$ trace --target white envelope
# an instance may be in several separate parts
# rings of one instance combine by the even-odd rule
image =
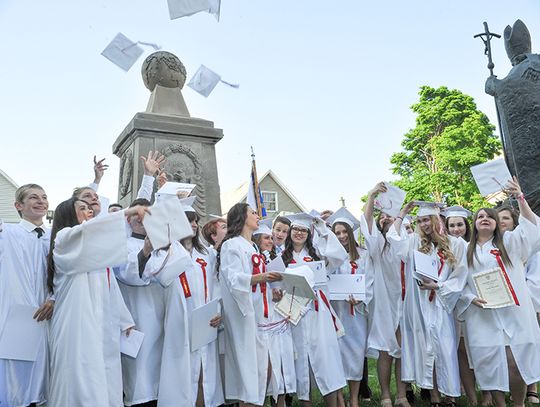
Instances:
[[[144,333],[138,330],[132,329],[128,337],[124,332],[121,333],[120,344],[120,352],[132,358],[136,358],[138,354],[144,338]]]
[[[425,277],[433,280],[438,283],[439,278],[438,273],[437,260],[430,256],[421,252],[415,250],[414,253],[415,268],[415,272],[419,278]]]
[[[36,361],[40,343],[46,339],[46,326],[44,321],[38,323],[33,317],[38,307],[19,304],[14,304],[9,308],[7,319],[3,329],[0,335],[0,359],[5,359],[29,361]]]
[[[288,268],[282,275],[281,283],[284,290],[292,295],[309,299],[315,299],[316,297],[315,293],[312,287],[314,283],[314,278],[312,270],[304,265],[300,268]]]
[[[216,340],[217,341],[218,329],[210,326],[209,321],[220,313],[219,310],[219,299],[215,299],[193,310],[191,316],[191,351],[195,351],[208,344]]]
[[[490,195],[502,191],[508,181],[512,179],[511,175],[503,158],[477,165],[470,168],[475,181],[482,196]]]
[[[365,275],[361,274],[333,274],[329,276],[328,287],[329,296],[331,300],[347,300],[352,295],[356,301],[365,301]]]
[[[121,33],[118,33],[112,41],[102,52],[101,55],[108,59],[123,70],[127,72],[134,64],[143,53],[144,51],[137,43],[130,40]]]
[[[379,210],[393,217],[397,217],[399,214],[405,200],[406,192],[395,186],[389,183],[385,182],[385,185],[388,191],[377,195],[374,202],[374,207]]]
[[[328,275],[327,277],[325,262],[323,261],[310,261],[312,262],[298,263],[289,264],[288,268],[293,269],[302,266],[307,266],[313,271],[314,281],[314,285],[326,285],[328,280]]]
[[[162,248],[168,245],[175,240],[179,240],[192,235],[193,231],[184,211],[182,204],[179,199],[167,199],[157,203],[150,208],[151,213],[146,215],[143,220],[143,224],[154,249]]]

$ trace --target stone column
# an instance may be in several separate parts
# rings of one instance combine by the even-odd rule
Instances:
[[[144,168],[139,156],[145,156],[151,151],[159,151],[167,157],[165,169],[171,181],[192,183],[198,185],[193,193],[197,196],[195,208],[203,220],[210,214],[221,215],[220,193],[215,152],[215,145],[223,136],[222,130],[215,128],[213,122],[191,117],[183,98],[181,91],[186,79],[186,71],[180,60],[173,54],[161,50],[150,55],[143,64],[142,69],[143,80],[147,88],[152,91],[146,112],[136,114],[119,136],[113,146],[113,153],[121,159],[118,195],[118,202],[126,207],[135,199],[144,173]]]

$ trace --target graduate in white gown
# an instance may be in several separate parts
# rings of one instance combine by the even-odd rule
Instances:
[[[428,202],[421,205],[417,215],[417,233],[408,234],[401,228],[402,220],[413,207],[412,203],[405,206],[388,232],[387,237],[398,244],[398,254],[408,269],[406,275],[410,278],[407,282],[408,291],[405,300],[401,330],[402,342],[402,380],[415,382],[419,387],[431,390],[431,403],[440,403],[440,392],[448,396],[447,403],[455,404],[455,397],[460,397],[460,384],[457,351],[458,345],[454,317],[455,304],[459,299],[467,278],[466,243],[463,239],[447,236],[437,204]],[[428,255],[437,267],[438,282],[415,274],[415,251]]]
[[[189,204],[184,207],[186,215],[192,226],[193,236],[182,240],[182,244],[191,255],[193,267],[188,271],[187,276],[191,292],[191,296],[185,300],[190,317],[189,322],[190,333],[200,323],[206,323],[217,329],[221,323],[222,319],[220,314],[215,315],[210,321],[194,321],[191,316],[193,310],[217,298],[219,293],[216,289],[217,282],[216,267],[216,257],[214,252],[204,247],[199,236],[199,217],[194,208]],[[191,350],[191,374],[193,397],[193,406],[215,407],[223,404],[224,400],[220,371],[218,349],[218,342],[214,341],[196,350]]]
[[[345,375],[349,385],[350,407],[359,407],[360,385],[363,376],[365,359],[367,347],[368,325],[368,307],[373,295],[373,270],[370,257],[365,248],[359,246],[355,239],[354,233],[360,226],[360,221],[353,216],[346,208],[342,207],[327,219],[328,223],[332,225],[332,230],[349,255],[349,261],[344,262],[340,267],[335,270],[335,274],[363,274],[366,288],[365,299],[361,300],[351,295],[348,300],[330,301],[345,329],[345,335],[338,340],[340,348]],[[339,394],[340,405],[344,406],[343,395]]]
[[[163,288],[154,280],[142,278],[153,249],[142,223],[137,216],[129,216],[127,219],[132,231],[127,243],[128,247],[128,263],[113,269],[126,305],[132,316],[137,329],[145,334],[144,339],[136,358],[122,354],[122,366],[124,397],[124,405],[129,406],[152,402],[157,403],[161,363],[161,355],[163,344],[163,322],[165,309],[163,299]],[[151,203],[147,200],[139,198],[132,202],[130,207],[138,205],[149,207]]]
[[[286,395],[296,392],[296,378],[294,362],[294,349],[292,337],[290,329],[270,329],[268,338],[269,344],[269,353],[272,371],[267,393],[273,397],[277,407],[285,407]],[[267,264],[276,257],[272,232],[266,221],[259,221],[259,227],[253,234],[252,240],[257,246],[260,252],[264,255],[266,264]],[[277,324],[284,319],[275,309],[275,305],[282,297],[282,293],[280,289],[267,287],[267,299],[268,311],[270,324],[275,323]],[[286,218],[285,221],[289,222]]]
[[[482,390],[491,390],[496,407],[505,405],[504,392],[511,390],[514,406],[524,406],[526,385],[540,381],[540,329],[537,322],[534,307],[525,279],[524,264],[540,240],[540,230],[538,220],[525,200],[517,182],[511,180],[506,186],[507,192],[517,198],[521,215],[519,221],[519,225],[512,231],[500,232],[497,210],[487,208],[478,210],[473,218],[473,231],[467,254],[469,273],[466,287],[458,304],[459,318],[465,321],[467,333],[468,346],[477,381]],[[479,297],[472,277],[480,272],[492,270],[496,267],[509,286],[511,301],[515,304],[503,308],[491,309],[483,308],[484,301]]]
[[[337,391],[346,386],[346,381],[338,341],[338,337],[344,334],[343,326],[331,305],[325,285],[314,286],[318,300],[311,302],[308,306],[309,310],[292,329],[293,342],[297,356],[295,364],[297,383],[297,395],[304,405],[310,405],[311,390],[318,387],[328,406],[337,406]],[[291,221],[291,225],[282,256],[285,265],[307,263],[321,260],[325,261],[327,274],[339,267],[348,259],[347,253],[337,238],[327,227],[324,220],[302,213],[288,216]],[[313,246],[312,235],[315,231],[318,235],[317,247]]]
[[[49,342],[51,375],[48,406],[92,406],[115,407],[122,405],[122,380],[119,343],[121,332],[130,329],[134,323],[124,303],[111,267],[125,263],[127,259],[127,224],[124,216],[138,215],[141,219],[148,209],[139,206],[120,212],[92,219],[93,212],[86,202],[72,198],[63,202],[56,208],[51,236],[51,248],[48,259],[48,283],[56,298],[55,311],[50,323]]]
[[[263,272],[263,263],[256,247],[251,241],[252,234],[258,227],[259,216],[247,204],[241,203],[232,207],[227,216],[227,234],[219,250],[218,261],[218,272],[223,303],[223,318],[225,337],[225,399],[230,400],[238,400],[244,405],[263,405],[266,393],[269,360],[268,359],[268,346],[266,333],[257,326],[267,322],[262,299],[261,286],[281,278],[279,273]],[[255,286],[257,293],[252,293]]]
[[[396,404],[406,407],[410,407],[406,397],[406,385],[401,380],[401,341],[399,328],[403,305],[406,294],[405,275],[406,271],[405,264],[397,257],[394,245],[388,240],[386,235],[389,228],[394,221],[393,217],[381,211],[376,221],[374,217],[374,202],[377,195],[387,190],[384,183],[380,181],[368,194],[368,199],[364,207],[364,212],[361,218],[361,232],[365,239],[365,244],[372,261],[374,270],[373,299],[370,304],[369,317],[368,356],[377,356],[377,371],[379,383],[381,390],[381,402],[385,406],[391,406],[391,398],[390,387],[392,363],[395,362],[396,393]]]
[[[43,217],[47,214],[48,204],[47,196],[42,187],[36,184],[26,184],[17,189],[15,196],[15,207],[22,219],[18,224],[0,224],[0,333],[2,332],[11,306],[17,304],[32,306],[37,310],[34,316],[36,323],[46,324],[42,320],[51,319],[55,301],[49,296],[46,284],[46,258],[49,248],[50,230],[43,225]],[[0,359],[0,406],[25,407],[33,403],[44,403],[47,399],[48,367],[48,356],[46,330],[44,330],[35,362],[14,360]]]

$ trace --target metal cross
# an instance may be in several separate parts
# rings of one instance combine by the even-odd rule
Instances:
[[[474,39],[480,37],[485,45],[485,49],[484,53],[488,56],[488,64],[487,66],[490,71],[490,75],[493,76],[493,69],[495,65],[492,60],[491,41],[492,37],[500,38],[501,35],[494,33],[490,33],[487,22],[483,23],[485,31],[482,33],[474,35]]]

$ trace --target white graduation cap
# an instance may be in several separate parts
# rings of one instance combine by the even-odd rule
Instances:
[[[379,193],[375,199],[374,203],[374,207],[379,210],[393,217],[397,217],[405,200],[406,192],[395,186],[385,181],[385,185],[388,191],[386,192]]]
[[[475,181],[481,194],[485,196],[493,194],[502,191],[509,180],[513,180],[504,160],[505,159],[498,159],[492,161],[477,165],[470,168]]]
[[[340,222],[345,223],[349,225],[353,231],[360,227],[360,222],[349,210],[344,207],[343,206],[327,219],[327,223],[333,226],[335,223]]]
[[[193,196],[191,197],[180,199],[180,201],[183,207],[185,213],[186,212],[196,212],[192,205],[193,205],[196,199],[196,196]]]
[[[218,22],[220,17],[221,0],[168,0],[168,6],[170,18],[171,20],[187,16],[193,15],[197,13],[205,11],[214,15]]]
[[[156,196],[158,199],[165,198],[183,196],[187,197],[193,190],[197,186],[194,184],[183,183],[173,182],[167,182],[156,192]]]
[[[160,47],[156,44],[138,41],[139,42],[133,42],[121,33],[118,33],[102,52],[101,55],[103,56],[122,69],[127,72],[144,52],[143,48],[138,45],[140,44],[150,46],[159,51]]]
[[[409,225],[411,224],[413,219],[412,218],[410,215],[407,215],[403,218],[402,225]]]
[[[314,209],[313,209],[308,213],[311,215],[315,217],[320,217],[321,215],[322,214],[318,211]]]
[[[220,82],[234,88],[239,88],[239,84],[233,84],[225,81],[221,79],[221,76],[216,73],[205,66],[201,65],[187,85],[188,86],[203,96],[207,98],[217,85]]]
[[[296,213],[298,214],[293,214],[285,216],[291,221],[291,227],[296,226],[311,230],[311,227],[315,218],[315,217],[307,213]]]
[[[435,215],[440,215],[440,210],[446,206],[442,203],[422,201],[414,201],[414,204],[418,206],[419,208],[417,215],[417,217]]]
[[[472,216],[472,212],[460,206],[453,206],[446,208],[440,213],[447,218],[452,217],[460,217],[467,218]]]
[[[263,234],[272,236],[272,231],[270,227],[267,224],[259,222],[259,228],[253,232],[253,235]]]
[[[190,223],[185,215],[183,206],[178,199],[166,199],[151,206],[151,212],[144,217],[143,224],[153,247],[156,249],[164,247],[176,240],[179,240],[191,236],[193,233]]]

